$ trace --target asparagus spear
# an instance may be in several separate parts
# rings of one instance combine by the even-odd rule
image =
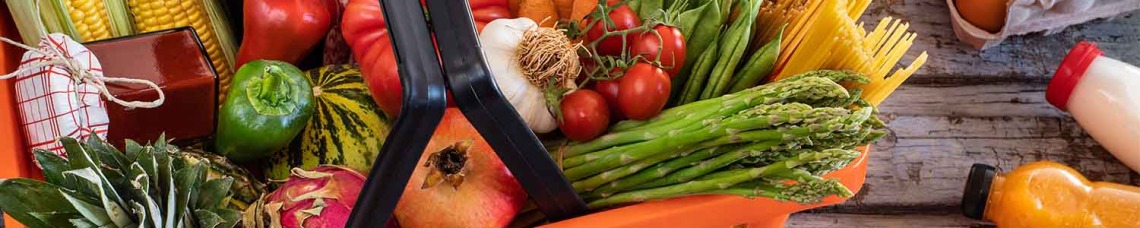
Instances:
[[[806,146],[800,150],[782,151],[760,154],[743,159],[738,164],[749,167],[757,167],[773,163],[799,154],[806,151],[828,149],[846,149],[851,150],[858,146],[865,145],[882,137],[887,132],[880,130],[872,129],[865,126],[858,133],[852,134],[839,134],[835,137],[822,139],[813,139],[810,145]],[[818,168],[810,170],[819,170],[814,174],[820,174],[832,171]]]
[[[706,194],[725,194],[738,195],[751,198],[754,197],[763,197],[783,201],[788,201],[803,204],[812,204],[821,202],[825,197],[833,195],[844,197],[851,197],[854,193],[836,179],[826,179],[814,176],[803,170],[795,170],[788,176],[796,176],[788,179],[795,180],[796,184],[784,184],[779,181],[770,181],[764,180],[745,183],[725,189],[708,191]]]
[[[679,157],[686,157],[695,154],[712,154],[722,150],[720,147],[712,147],[710,148],[703,148],[695,150],[691,150],[683,153],[660,153],[633,163],[628,165],[621,166],[616,169],[611,170],[595,175],[583,180],[573,182],[572,185],[578,193],[591,191],[600,186],[607,183],[614,184],[620,183],[617,180],[667,160]]]
[[[743,158],[746,153],[759,153],[770,150],[779,145],[779,141],[763,141],[739,148],[716,148],[706,153],[695,153],[676,159],[654,165],[654,166],[631,175],[620,179],[610,181],[593,190],[589,196],[601,198],[606,197],[618,192],[627,190],[639,185],[662,178],[676,171],[686,167],[716,167],[712,170],[718,169],[727,165],[733,161]],[[732,158],[730,162],[720,162],[717,158]],[[587,181],[598,179],[601,175],[590,177]],[[715,156],[714,160],[704,161],[702,160]],[[623,167],[609,172],[627,169]]]
[[[799,102],[816,107],[845,107],[835,104],[837,100],[844,100],[851,97],[847,90],[831,79],[822,77],[803,76],[788,80],[784,80],[755,87],[735,93],[715,98],[695,102],[665,110],[656,117],[643,121],[629,120],[620,122],[609,129],[611,133],[642,130],[666,125],[675,121],[691,121],[691,123],[706,119],[714,115],[726,116],[749,107],[766,104]],[[855,74],[849,77],[862,77],[861,75]],[[572,155],[581,152],[573,150]]]
[[[694,128],[678,133],[661,136],[655,135],[650,131],[645,132],[641,137],[652,140],[639,143],[620,146],[600,151],[567,158],[564,163],[564,167],[572,168],[603,157],[623,153],[647,144],[655,140],[666,140],[671,138],[684,137],[694,135],[698,135],[702,132],[707,131],[714,133],[721,131],[727,133],[769,127],[791,122],[797,122],[815,115],[831,114],[836,115],[847,110],[837,108],[813,110],[810,106],[797,103],[791,104],[778,104],[757,106],[745,111],[741,111],[736,115],[718,122],[698,125]],[[702,141],[708,138],[721,136],[723,134],[709,134],[701,138],[686,138],[690,140]],[[612,139],[621,140],[619,135],[624,135],[630,137],[637,137],[636,135],[619,133]],[[610,139],[599,139],[594,141],[606,141]]]
[[[756,156],[766,151],[758,150],[738,150],[729,153],[723,154],[708,160],[703,161],[697,164],[655,179],[635,185],[632,189],[645,189],[659,187],[689,181],[696,178],[727,166],[748,156]]]
[[[737,184],[762,178],[783,175],[794,171],[795,166],[821,160],[833,159],[843,157],[831,153],[840,151],[831,150],[827,151],[815,152],[766,166],[757,168],[724,171],[723,177],[707,179],[700,179],[678,184],[655,188],[621,193],[589,202],[588,207],[597,209],[621,204],[676,197],[695,194],[708,193],[715,190],[727,189]]]
[[[819,152],[811,151],[803,151],[799,154],[782,161],[794,160],[809,161],[793,165],[798,169],[803,170],[815,175],[821,175],[825,173],[840,169],[844,167],[856,158],[861,153],[857,151],[840,149],[828,149],[821,152],[835,157],[828,159],[816,159],[814,160],[802,158],[804,156],[817,156]],[[730,171],[723,171],[702,176],[697,180],[712,179],[716,179],[731,175]],[[732,169],[735,170],[742,170],[740,169]]]
[[[870,117],[870,109],[865,109],[845,115],[848,110],[836,108],[819,108],[806,111],[780,107],[796,106],[793,103],[773,106],[758,107],[758,109],[772,109],[772,113],[760,112],[742,112],[742,115],[749,116],[759,113],[755,118],[742,117],[726,120],[724,124],[710,126],[704,130],[657,138],[653,140],[618,148],[626,150],[621,152],[605,151],[573,158],[567,159],[565,165],[572,168],[566,169],[564,173],[569,180],[574,181],[643,159],[662,151],[674,151],[692,149],[695,143],[723,136],[729,136],[734,139],[738,137],[740,132],[771,125],[775,122],[784,123],[791,121],[803,121],[800,127],[768,130],[759,137],[768,140],[775,140],[794,139],[797,135],[820,134],[826,134],[831,131],[837,131],[845,129],[850,125],[857,126]],[[754,125],[739,124],[743,122],[758,123]],[[741,127],[733,128],[723,126]]]
[[[798,74],[779,81],[793,81],[800,80],[811,77],[822,77],[838,83],[846,83],[865,84],[870,82],[869,78],[857,72],[852,71],[830,70],[815,70]]]

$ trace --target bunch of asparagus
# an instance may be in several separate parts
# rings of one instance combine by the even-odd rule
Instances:
[[[565,175],[592,209],[602,208],[629,203],[699,194],[730,194],[748,197],[764,197],[806,204],[817,202],[830,195],[851,196],[851,191],[834,179],[824,179],[820,175],[842,168],[859,155],[855,148],[873,141],[885,135],[884,124],[873,115],[874,109],[858,98],[861,90],[844,88],[843,83],[867,83],[866,77],[852,72],[823,70],[811,72],[716,98],[691,103],[666,110],[653,119],[642,121],[624,121],[614,126],[609,133],[592,141],[568,145],[553,151],[553,156],[561,161]]]

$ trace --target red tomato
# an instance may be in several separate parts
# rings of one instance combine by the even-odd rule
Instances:
[[[648,31],[640,34],[637,38],[633,40],[633,44],[630,48],[631,55],[640,55],[648,61],[659,60],[663,68],[672,76],[677,75],[683,66],[685,60],[686,48],[685,40],[680,30],[673,26],[661,25],[653,27],[657,34]]]
[[[623,114],[631,119],[638,120],[643,120],[651,118],[660,113],[669,99],[671,88],[671,80],[666,72],[660,68],[646,63],[638,63],[626,70],[626,74],[621,79],[618,97],[618,106]]]
[[[605,98],[611,113],[611,120],[621,120],[626,118],[621,112],[617,105],[618,105],[618,99],[620,88],[620,77],[618,80],[602,81],[596,81],[594,85],[594,89]]]
[[[585,38],[589,42],[595,41],[602,37],[607,32],[612,32],[625,30],[636,27],[641,26],[641,21],[637,14],[627,6],[624,5],[614,9],[608,14],[609,18],[615,23],[612,27],[607,24],[600,21],[588,30]],[[610,36],[603,40],[598,46],[598,54],[615,56],[620,55],[623,49],[623,40],[622,36]],[[589,25],[594,18],[589,18],[584,25]],[[626,35],[627,39],[631,39],[633,35]],[[632,42],[632,40],[628,40],[625,42]]]
[[[608,126],[610,113],[604,97],[593,90],[585,89],[580,89],[563,97],[560,107],[563,117],[559,124],[560,129],[567,138],[578,141],[586,141],[595,138],[604,133]]]
[[[390,116],[397,116],[401,107],[402,99],[402,91],[398,72],[380,2],[373,0],[349,0],[339,20],[345,40],[352,49],[354,60],[360,64],[362,75],[367,81],[374,99],[383,111]],[[469,2],[474,20],[479,31],[488,23],[493,20],[503,18],[511,18],[507,0],[471,0]],[[454,106],[454,99],[449,91],[448,96],[448,106]]]

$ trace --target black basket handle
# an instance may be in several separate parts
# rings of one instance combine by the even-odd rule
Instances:
[[[486,140],[527,192],[536,205],[549,219],[558,220],[576,216],[586,211],[587,207],[563,175],[561,170],[548,154],[544,147],[511,105],[502,95],[486,63],[467,1],[445,0],[427,0],[427,7],[431,17],[448,83],[457,104],[467,118]]]
[[[391,215],[422,153],[443,116],[446,106],[446,92],[438,59],[421,6],[417,0],[380,0],[388,26],[402,86],[402,108],[384,145],[370,172],[347,223],[347,227],[383,227]]]
[[[466,117],[487,141],[547,218],[554,221],[574,217],[587,211],[586,205],[576,193],[542,145],[511,105],[503,98],[486,64],[467,1],[443,0],[428,0],[428,6],[448,82],[458,105]],[[403,93],[403,108],[362,190],[348,222],[347,227],[381,227],[387,222],[424,149],[443,115],[446,103],[444,79],[421,6],[414,0],[380,0],[397,59]]]

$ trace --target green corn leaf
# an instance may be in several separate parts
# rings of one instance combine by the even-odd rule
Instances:
[[[40,165],[41,169],[46,181],[60,186],[66,188],[72,188],[75,186],[63,177],[62,172],[70,169],[70,166],[67,160],[49,151],[38,149],[33,151],[34,156]]]
[[[226,177],[210,180],[198,187],[196,187],[194,193],[198,196],[192,197],[195,201],[196,208],[217,208],[223,206],[230,189],[234,181],[232,177]]]
[[[34,1],[41,3],[40,9],[41,17],[47,30],[51,33],[59,32],[74,38],[77,42],[87,42],[81,39],[81,37],[72,23],[70,16],[67,12],[68,7],[64,5],[64,1]]]
[[[59,193],[64,189],[56,185],[29,179],[20,178],[14,179],[0,180],[0,209],[17,221],[32,228],[47,227],[68,227],[73,225],[69,220],[75,219],[82,220],[86,219]]]
[[[132,35],[135,33],[133,25],[131,21],[131,15],[129,11],[125,0],[105,0],[106,11],[109,16],[109,19],[111,23],[112,33],[114,37],[118,37]]]

